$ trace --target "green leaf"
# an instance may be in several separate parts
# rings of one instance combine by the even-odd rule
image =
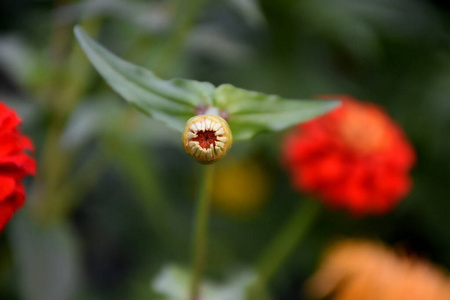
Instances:
[[[163,80],[147,69],[134,65],[121,59],[108,51],[97,43],[80,27],[76,26],[74,30],[76,36],[82,48],[91,62],[111,87],[127,101],[141,111],[151,117],[164,122],[170,127],[180,132],[184,130],[185,124],[188,119],[195,115],[198,107],[211,105],[212,94],[215,88],[211,83],[181,79]]]
[[[337,107],[340,102],[333,100],[293,100],[285,99],[275,95],[269,95],[240,89],[227,84],[215,88],[211,83],[180,79],[162,80],[148,70],[125,61],[112,54],[93,40],[79,27],[75,27],[75,33],[85,53],[96,68],[112,88],[126,100],[137,108],[151,117],[164,122],[170,127],[183,132],[187,120],[195,115],[199,108],[216,107],[210,112],[216,111],[227,114],[229,124],[233,134],[233,139],[237,141],[249,139],[261,132],[276,132],[325,113]]]
[[[218,86],[214,92],[213,105],[222,110],[226,110],[228,114],[228,122],[235,141],[250,139],[260,132],[274,132],[282,130],[301,122],[304,122],[330,111],[340,105],[340,101],[336,100],[293,100],[287,99],[274,95],[269,95],[237,88],[228,84]]]

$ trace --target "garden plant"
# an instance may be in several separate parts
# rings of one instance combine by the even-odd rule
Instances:
[[[450,300],[450,244],[449,215],[450,139],[449,104],[450,84],[450,9],[444,0],[322,0],[312,1],[230,0],[216,1],[194,0],[21,0],[0,2],[0,216],[0,300],[424,300]]]

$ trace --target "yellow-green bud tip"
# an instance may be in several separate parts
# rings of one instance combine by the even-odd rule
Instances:
[[[182,144],[186,152],[187,153],[199,162],[205,164],[210,164],[224,157],[232,144],[232,135],[228,123],[221,117],[213,115],[198,115],[188,120],[182,136]]]

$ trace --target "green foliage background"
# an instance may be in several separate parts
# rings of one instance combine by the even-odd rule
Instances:
[[[37,178],[27,180],[28,202],[0,237],[0,298],[34,300],[97,299],[152,299],[149,281],[167,262],[188,264],[197,165],[181,150],[179,134],[129,108],[99,77],[74,40],[72,27],[79,23],[103,45],[124,59],[151,69],[164,78],[181,77],[220,84],[224,83],[294,99],[311,98],[319,94],[348,94],[380,104],[401,125],[416,148],[418,161],[413,173],[414,189],[395,211],[385,216],[355,219],[342,212],[326,212],[270,287],[276,300],[296,298],[303,281],[314,269],[321,252],[332,240],[345,236],[371,237],[405,249],[450,269],[450,192],[449,188],[450,168],[450,11],[446,1],[403,0],[314,0],[129,1],[119,0],[57,1],[6,0],[0,3],[0,98],[18,110],[24,121],[23,130],[35,140],[39,172]],[[279,148],[282,136],[267,134],[232,147],[229,159],[254,158],[269,172],[273,185],[268,203],[251,219],[232,218],[216,210],[212,218],[209,276],[219,279],[230,266],[251,264],[302,197],[290,188],[289,181],[279,163]]]

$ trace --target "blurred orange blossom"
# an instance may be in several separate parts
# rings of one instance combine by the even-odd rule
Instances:
[[[319,269],[309,280],[306,285],[307,292],[313,299],[322,299],[330,296],[334,300],[446,300],[450,300],[450,279],[441,270],[427,262],[398,255],[381,244],[363,240],[345,240],[337,243],[329,249]]]

